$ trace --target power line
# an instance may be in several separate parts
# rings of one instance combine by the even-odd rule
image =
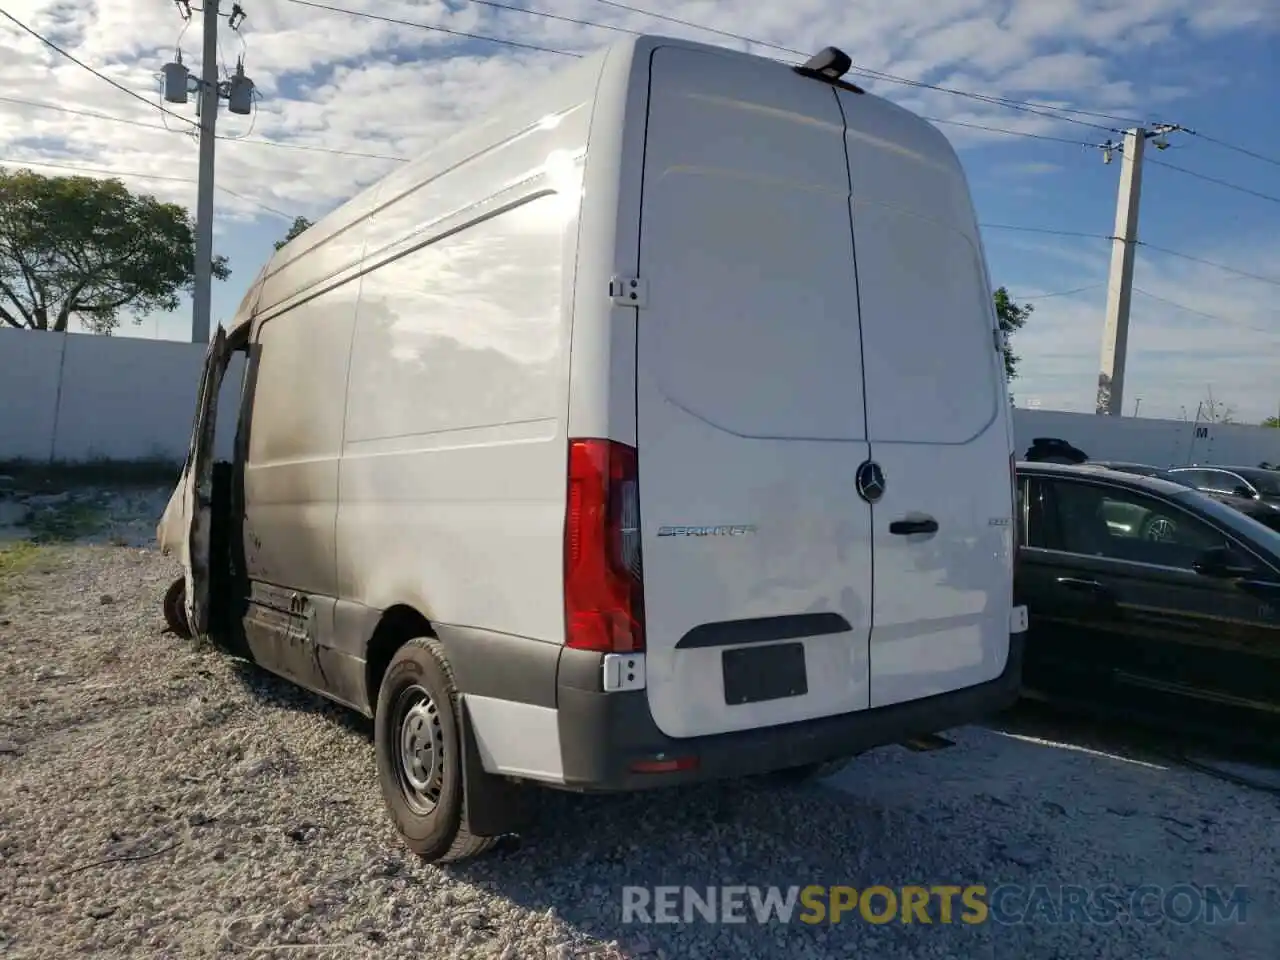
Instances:
[[[1000,229],[1014,231],[1093,239],[1115,240],[1114,236],[1108,235],[1018,225],[980,223],[980,227],[986,229]]]
[[[971,122],[923,116],[921,118],[931,122],[957,126],[1051,142],[1094,148],[1096,144],[1085,141],[1009,129]]]
[[[1209,260],[1137,239],[1136,243],[1151,250],[1189,261],[1212,267],[1249,279],[1280,286],[1280,278],[1271,277],[1242,270],[1214,261]],[[1018,225],[982,223],[978,225],[984,229],[995,229],[1094,239],[1116,240],[1115,236]]]
[[[466,2],[481,6],[563,22],[603,29],[635,36],[642,36],[644,32],[612,24],[605,24],[530,8],[522,7],[490,0],[466,0]]]
[[[1264,193],[1224,180],[1210,176],[1173,164],[1153,158],[1148,158],[1147,162],[1208,182],[1271,202],[1280,203],[1280,197]]]
[[[277,141],[258,138],[220,136],[216,139],[223,141],[256,145],[349,157],[401,162],[409,162],[409,158],[385,154],[380,154]]]
[[[174,117],[194,126],[199,126],[195,122],[167,110],[138,93],[126,87],[90,66],[22,22],[5,10],[0,9],[0,14],[21,29],[59,54],[117,89],[163,114]]]
[[[1280,328],[1268,329],[1251,325],[1237,319],[1203,312],[1186,306],[1176,301],[1150,293],[1134,285],[1133,291],[1143,296],[1187,313],[1199,316],[1206,319],[1238,326],[1264,334],[1280,334]]]
[[[278,148],[330,154],[342,156],[402,162],[408,162],[408,158],[390,155],[338,149],[319,146],[268,140],[262,138],[220,136],[216,139],[226,142],[245,143]],[[152,124],[128,118],[65,107],[59,105],[13,97],[0,96],[0,102],[4,102],[33,107],[110,122],[114,122],[172,133],[182,133],[162,124]]]
[[[173,133],[178,132],[161,124],[148,123],[143,121],[60,106],[60,105],[14,97],[0,96],[0,101],[17,105],[35,107],[72,115],[113,122],[121,123],[146,129],[151,129]]]
[[[7,164],[20,167],[43,167],[65,170],[85,174],[95,174],[113,177],[127,177],[157,181],[194,185],[198,183],[197,178],[94,167],[88,167],[41,160],[17,159],[0,157],[0,164]],[[290,221],[295,220],[294,216],[283,212],[264,203],[220,185],[215,185],[215,189],[255,206],[265,211]]]
[[[872,78],[967,98],[984,103],[1117,134],[1124,132],[1115,127],[1075,119],[1067,114],[1104,119],[1131,126],[1142,126],[1144,121],[1117,114],[978,93],[907,78],[854,65],[850,72]],[[306,0],[286,0],[292,3],[364,18],[563,56],[580,58],[582,54],[480,34],[458,31],[443,27],[398,19]],[[640,8],[613,0],[594,0],[603,5],[797,56],[807,58],[810,54],[798,49],[698,23],[678,17]],[[598,22],[490,0],[466,0],[473,4],[525,15],[638,36],[643,32],[618,25]],[[990,128],[994,132],[1074,145],[1097,146],[1095,144],[1044,135]],[[1280,162],[1203,134],[1195,134],[1209,141],[1270,162]],[[988,130],[984,125],[951,120],[933,121]]]
[[[311,0],[286,0],[286,2],[304,6],[387,23],[432,31],[462,38],[493,43],[521,49],[577,58],[581,58],[581,54],[556,49],[539,45],[456,30],[449,28],[401,19],[315,2]]]
[[[1280,160],[1222,140],[1194,131],[1188,131],[1194,136],[1223,148],[1275,165],[1280,166]]]
[[[1145,241],[1137,241],[1140,245],[1152,250],[1192,262],[1212,267],[1246,278],[1274,285],[1280,286],[1280,278],[1270,277],[1237,269],[1218,262],[1212,261],[1153,244]]]
[[[1033,301],[1073,295],[1105,285],[1099,282],[1068,290],[1039,295],[1010,298],[1025,301]]]
[[[1035,113],[1055,119],[1115,133],[1122,132],[1114,128],[1059,115],[1067,113],[1098,117],[1132,125],[1139,123],[1126,118],[1073,108],[1058,107],[1051,105],[981,94],[919,81],[854,65],[849,72],[895,83],[929,89],[1005,107]],[[746,43],[764,47],[806,58],[812,54],[794,48],[699,24],[682,18],[643,9],[613,0],[594,0],[604,5],[694,29],[701,30]],[[1054,113],[1042,112],[1048,110],[1058,111]]]

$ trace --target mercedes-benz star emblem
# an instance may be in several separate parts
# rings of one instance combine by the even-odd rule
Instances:
[[[856,486],[859,496],[868,503],[875,503],[884,495],[886,479],[882,468],[873,461],[866,461],[858,469],[856,476]]]

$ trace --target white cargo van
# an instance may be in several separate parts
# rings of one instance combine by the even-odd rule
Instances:
[[[1023,613],[1013,607],[1013,433],[990,285],[966,179],[949,142],[929,123],[840,79],[849,58],[829,48],[803,68],[683,40],[643,36],[587,58],[354,197],[274,255],[209,351],[188,465],[158,533],[187,571],[168,597],[169,618],[184,629],[223,638],[268,670],[374,718],[379,775],[389,810],[409,846],[429,860],[467,857],[524,821],[531,785],[608,792],[773,772],[814,773],[865,750],[969,722],[1011,703],[1019,686]],[[245,366],[233,462],[212,464],[215,399],[230,357],[241,352]]]

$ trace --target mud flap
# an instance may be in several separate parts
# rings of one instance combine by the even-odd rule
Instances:
[[[463,754],[463,792],[468,828],[475,835],[481,837],[499,837],[520,832],[529,826],[535,817],[536,789],[493,774],[484,770],[465,699],[462,703],[460,736]]]

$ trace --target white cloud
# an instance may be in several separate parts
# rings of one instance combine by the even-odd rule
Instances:
[[[1207,6],[1198,0],[939,0],[929,3],[886,3],[881,0],[796,0],[775,4],[720,0],[634,0],[649,10],[806,52],[838,44],[862,67],[991,94],[1121,113],[1167,102],[1182,92],[1132,70],[1134,48],[1157,47],[1167,56],[1195,57],[1195,43],[1239,32],[1280,29],[1276,0],[1235,0]],[[283,0],[242,0],[248,18],[239,37],[223,25],[219,60],[231,69],[241,54],[262,96],[254,121],[222,112],[218,124],[222,135],[405,157],[417,155],[515,89],[523,88],[568,61],[566,56],[461,40],[445,34],[335,13]],[[72,163],[130,173],[127,183],[193,206],[193,185],[131,176],[195,177],[196,147],[184,121],[160,115],[157,72],[179,44],[189,67],[200,64],[199,13],[185,32],[173,0],[10,0],[4,8],[153,105],[134,100],[1,21],[0,95],[131,119],[137,126],[0,101],[0,158]],[[260,217],[275,226],[296,213],[315,217],[398,165],[389,161],[266,146],[246,140],[218,146],[218,183],[229,192],[218,195],[219,232]],[[1102,301],[1083,296],[1045,300],[1018,346],[1027,357],[1019,392],[1061,402],[1090,403]],[[575,53],[590,51],[620,36],[617,31],[498,9],[462,0],[318,0],[356,10]],[[1128,395],[1159,393],[1143,379],[1185,375],[1196,383],[1205,353],[1239,346],[1256,355],[1262,334],[1189,325],[1155,302],[1136,302]],[[1269,287],[1144,258],[1139,284],[1195,308],[1266,327]],[[1021,131],[1092,139],[1094,131],[933,91],[866,79],[868,87],[928,116]],[[643,30],[742,47],[740,42],[590,0],[539,0],[534,6],[561,16],[629,30]],[[1064,288],[1105,278],[1106,250],[1097,257],[1075,244],[1073,260],[1058,256]],[[1188,253],[1271,269],[1256,248]],[[1260,374],[1253,358],[1215,362],[1222,382]],[[950,125],[942,127],[958,146],[1005,139],[987,131]],[[258,265],[233,263],[238,283],[249,282]],[[1019,174],[1048,173],[1050,164],[1019,163]],[[193,121],[194,103],[169,109]],[[757,46],[754,51],[798,61],[798,57]],[[1026,236],[1023,250],[1046,246]]]
[[[1135,293],[1132,302],[1124,405],[1131,414],[1136,398],[1142,398],[1142,412],[1152,416],[1178,416],[1183,406],[1193,410],[1212,388],[1216,398],[1235,408],[1242,419],[1256,422],[1274,413],[1280,398],[1274,359],[1280,351],[1280,328],[1274,307],[1276,286],[1154,251],[1141,250],[1135,271]],[[1038,399],[1044,408],[1092,411],[1100,357],[1109,255],[1105,242],[1090,246],[1040,244],[1042,252],[1059,254],[1062,265],[1058,290],[1011,289],[1012,296],[1024,298],[1036,308],[1023,331],[1016,335],[1014,349],[1023,358],[1013,392],[1023,401]],[[1280,241],[1240,245],[1200,251],[1201,258],[1266,277],[1280,259]],[[1086,286],[1091,287],[1074,296],[1036,297]]]

